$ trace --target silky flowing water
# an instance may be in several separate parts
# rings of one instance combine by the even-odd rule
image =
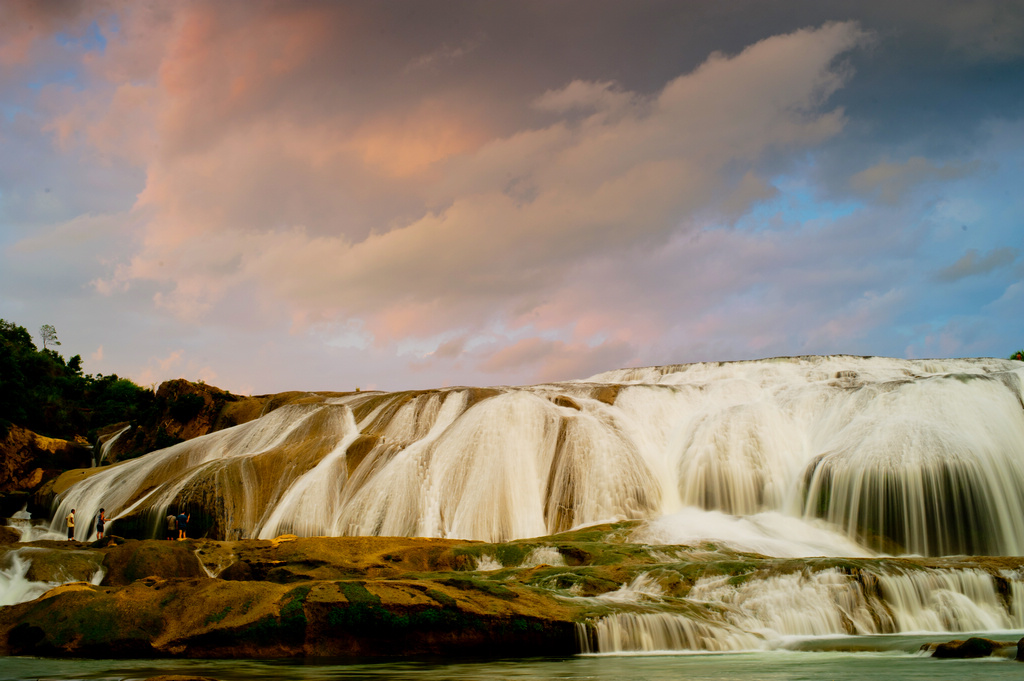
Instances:
[[[213,538],[366,535],[448,537],[497,541],[540,536],[613,519],[658,519],[694,510],[753,520],[770,513],[808,526],[797,534],[833,534],[818,555],[848,555],[841,542],[857,550],[933,555],[1024,555],[1024,367],[1008,360],[911,361],[880,358],[814,357],[625,370],[567,383],[514,388],[459,388],[399,393],[313,394],[249,422],[107,468],[62,493],[50,530],[56,534],[71,507],[86,519],[106,507],[112,533],[120,521],[155,535],[169,506],[189,508],[200,531]],[[75,532],[83,540],[90,528],[84,523]]]

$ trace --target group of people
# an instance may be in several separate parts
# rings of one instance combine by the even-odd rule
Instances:
[[[176,515],[171,511],[166,519],[166,540],[187,539],[187,526],[190,519],[190,514],[183,512]],[[106,522],[105,509],[101,508],[97,517],[95,527],[97,540],[102,539]],[[75,509],[71,509],[66,518],[68,540],[73,540],[75,536]]]
[[[181,539],[187,539],[187,526],[190,519],[190,514],[183,512],[176,515],[170,510],[166,520],[166,540]]]
[[[101,508],[97,517],[95,527],[97,540],[102,539],[106,522],[105,509]],[[72,509],[66,518],[68,540],[73,540],[75,532],[75,509]]]

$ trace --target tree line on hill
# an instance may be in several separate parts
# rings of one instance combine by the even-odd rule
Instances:
[[[22,326],[0,319],[0,438],[5,437],[11,425],[15,424],[44,436],[69,440],[81,435],[94,442],[96,430],[110,424],[122,422],[140,423],[151,419],[159,407],[154,391],[116,375],[84,374],[81,356],[76,354],[67,360],[52,347],[60,345],[54,326],[44,325],[39,332],[44,347],[37,348],[30,333]]]

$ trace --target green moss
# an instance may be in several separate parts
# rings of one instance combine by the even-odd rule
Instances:
[[[282,624],[289,626],[294,626],[300,624],[304,626],[307,622],[304,612],[304,602],[306,597],[311,589],[311,585],[302,585],[290,591],[285,595],[281,609],[281,616]]]
[[[228,615],[232,608],[229,604],[221,611],[217,613],[212,613],[207,616],[205,623],[207,625],[214,623],[220,622],[222,620]]]
[[[252,606],[255,601],[255,597],[251,596],[240,606],[239,613],[243,615],[249,612]]]
[[[463,590],[477,590],[495,597],[507,600],[518,598],[518,594],[502,584],[491,582],[486,580],[464,577],[455,577],[457,578],[443,579],[439,583]]]
[[[423,593],[445,607],[449,607],[453,608],[457,606],[457,601],[449,595],[434,589],[428,589]]]
[[[750,578],[752,574],[745,574],[741,575],[736,575],[729,578],[727,582],[730,586],[737,587],[742,585],[747,582]]]
[[[523,563],[528,555],[536,548],[532,545],[526,545],[513,542],[511,543],[492,545],[496,559],[504,566],[517,566]]]
[[[258,642],[269,644],[281,641],[302,641],[305,637],[305,630],[308,623],[304,610],[304,601],[310,590],[311,585],[303,585],[289,591],[281,600],[280,616],[267,615],[242,630],[243,636]]]
[[[361,603],[380,604],[380,598],[367,590],[364,583],[360,582],[338,582],[339,586],[342,592],[350,603],[355,604]]]

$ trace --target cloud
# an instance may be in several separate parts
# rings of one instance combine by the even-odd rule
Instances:
[[[444,342],[443,342],[431,353],[432,357],[440,359],[452,359],[457,358],[463,354],[468,339],[464,336],[460,336]]]
[[[418,56],[408,62],[404,69],[406,73],[421,71],[435,72],[463,58],[477,50],[486,40],[486,34],[481,32],[463,41],[459,45],[455,46],[444,44],[438,48],[429,52]]]
[[[624,366],[630,359],[635,350],[625,343],[616,341],[603,343],[593,346],[582,343],[568,343],[557,340],[548,340],[537,337],[531,337],[502,348],[480,363],[479,369],[488,373],[521,373],[525,369],[540,381],[560,381],[592,375],[601,372],[601,367]]]
[[[38,59],[45,46],[41,44],[55,31],[74,29],[86,3],[75,0],[43,3],[26,0],[11,0],[0,5],[0,69],[27,65],[33,59]]]
[[[481,130],[468,143],[454,112],[428,107],[404,122],[377,117],[346,134],[332,113],[299,127],[288,117],[250,113],[229,116],[230,128],[205,134],[211,146],[163,157],[152,165],[139,204],[156,213],[145,229],[140,251],[117,272],[117,281],[151,280],[165,285],[156,302],[187,320],[214,313],[228,291],[238,287],[285,301],[310,321],[360,317],[379,340],[395,339],[400,334],[430,336],[453,326],[478,327],[518,309],[531,309],[552,295],[591,259],[657,247],[678,231],[692,229],[691,216],[698,213],[736,212],[767,194],[766,185],[749,171],[735,176],[733,168],[752,165],[768,149],[809,146],[841,130],[842,112],[821,108],[850,73],[833,65],[836,57],[866,40],[863,31],[847,22],[765,39],[732,56],[715,55],[695,71],[675,78],[651,96],[621,91],[606,83],[573,82],[536,100],[551,114],[586,113],[481,143]],[[191,82],[227,84],[233,61],[203,19],[183,22],[183,35],[160,68],[172,101],[170,119],[200,96]],[[439,207],[412,219],[378,223],[367,233],[346,227],[346,216],[359,211],[359,198],[337,194],[340,186],[358,186],[362,174],[371,201],[389,192],[408,193]],[[365,171],[399,155],[373,149],[373,138],[413,150],[419,158],[369,181]],[[433,116],[448,128],[426,123],[422,136],[434,139],[422,154],[409,138]],[[428,168],[430,172],[411,184],[393,184],[401,178]],[[235,105],[220,94],[207,104],[212,110]],[[195,54],[183,48],[203,38],[203,50]],[[163,134],[176,137],[177,125],[165,124]],[[282,195],[282,188],[294,193],[295,202]]]
[[[976,171],[980,165],[976,162],[936,164],[923,157],[913,157],[902,163],[881,162],[850,177],[850,187],[861,194],[876,195],[886,203],[895,204],[908,192],[920,184],[930,181],[947,181],[964,177]]]
[[[1020,174],[1018,96],[1007,86],[1018,64],[1003,39],[1014,35],[1015,17],[992,2],[974,3],[956,31],[957,3],[898,5],[852,7],[856,22],[824,23],[832,11],[806,2],[793,12],[753,2],[707,12],[688,5],[601,4],[601,12],[575,2],[528,7],[485,3],[469,17],[455,4],[401,13],[386,3],[6,3],[0,6],[0,249],[4,316],[46,315],[30,324],[95,325],[81,347],[104,347],[103,371],[128,364],[150,379],[220,375],[229,385],[287,389],[309,381],[394,387],[474,381],[478,372],[507,383],[586,376],[625,363],[651,364],[823,351],[900,352],[942,335],[942,347],[976,348],[978,318],[957,318],[952,309],[984,310],[1019,278],[1020,256],[1005,250],[1017,233],[1014,181]],[[184,347],[178,363],[155,362]],[[581,7],[593,12],[594,21],[576,22]],[[985,34],[993,17],[1008,29]]]
[[[1009,247],[995,248],[983,256],[975,249],[970,249],[959,259],[954,263],[936,272],[934,276],[935,280],[942,283],[952,283],[970,277],[988,274],[998,269],[1012,265],[1019,254],[1019,250]]]

